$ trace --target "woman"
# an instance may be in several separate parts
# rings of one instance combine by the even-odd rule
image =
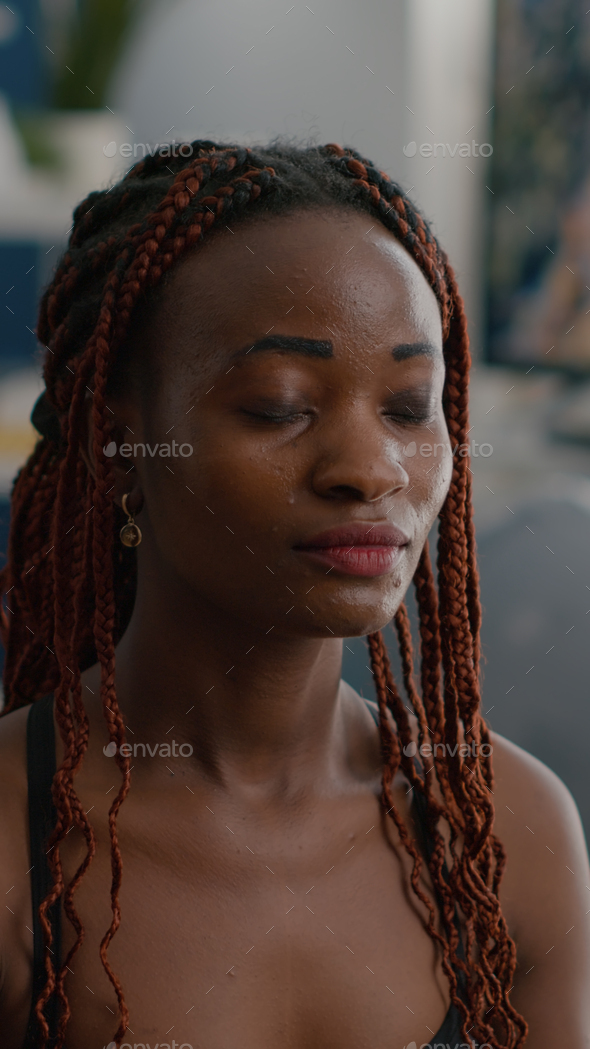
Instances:
[[[479,605],[466,440],[469,355],[464,314],[451,268],[426,224],[397,186],[357,152],[337,146],[248,148],[200,141],[175,157],[148,157],[110,191],[94,193],[77,208],[70,246],[43,300],[37,333],[47,347],[46,390],[32,416],[42,438],[14,485],[9,561],[3,573],[6,714],[1,723],[3,811],[2,868],[8,899],[1,925],[3,1047],[128,1045],[316,1049],[444,1044],[510,1047],[528,1046],[585,1045],[590,1019],[585,991],[590,974],[586,917],[588,862],[577,809],[563,784],[545,766],[487,729],[479,711]],[[367,635],[378,703],[366,702],[341,680],[342,638]],[[403,598],[413,580],[420,614],[421,689],[414,683],[410,634]],[[405,696],[394,683],[380,629],[393,618],[403,657]],[[438,588],[430,565],[427,536],[439,517]]]

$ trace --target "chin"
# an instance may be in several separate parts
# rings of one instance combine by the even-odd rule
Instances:
[[[335,635],[344,638],[363,637],[382,629],[390,623],[392,616],[386,619],[381,618],[378,620],[367,623],[366,621],[361,624],[357,622],[349,624],[345,631],[339,630]]]
[[[401,602],[399,600],[388,609],[373,609],[369,610],[351,609],[349,615],[343,614],[336,616],[329,617],[325,614],[323,621],[336,637],[345,638],[362,637],[382,629],[390,623],[396,612]]]
[[[333,605],[323,613],[326,617],[332,612],[331,617],[323,619],[325,623],[342,637],[351,637],[364,636],[382,629],[390,623],[404,600],[408,587],[405,580],[389,577],[387,589],[377,593],[356,593],[357,601],[349,594],[349,601]]]

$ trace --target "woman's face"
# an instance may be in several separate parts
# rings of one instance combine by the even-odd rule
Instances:
[[[119,439],[135,445],[133,457],[118,457],[118,489],[128,492],[138,483],[145,498],[138,520],[144,539],[138,550],[140,574],[171,588],[179,602],[240,621],[258,631],[311,637],[358,636],[379,629],[392,619],[411,581],[424,543],[448,491],[453,459],[441,401],[444,379],[440,312],[434,295],[415,262],[390,232],[370,216],[338,208],[259,218],[224,230],[186,257],[173,273],[135,356],[137,367],[151,368],[143,391],[109,403],[115,410]],[[320,533],[352,524],[375,536],[381,524],[400,529],[408,541],[388,558],[357,557],[357,567],[296,549]]]

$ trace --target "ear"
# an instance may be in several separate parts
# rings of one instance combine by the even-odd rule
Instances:
[[[115,477],[114,501],[121,507],[123,495],[130,491],[137,479],[133,456],[133,445],[127,440],[134,432],[128,424],[120,420],[129,418],[132,410],[129,405],[120,403],[113,398],[109,398],[109,409],[114,414],[110,440],[102,453],[112,459]],[[94,434],[92,418],[93,396],[88,391],[85,401],[85,410],[83,415],[79,449],[80,454],[93,478],[97,475],[94,447]]]

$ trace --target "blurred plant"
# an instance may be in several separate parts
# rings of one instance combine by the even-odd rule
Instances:
[[[63,169],[63,159],[53,140],[50,126],[48,125],[45,112],[31,109],[19,109],[14,112],[14,119],[28,163],[33,166],[58,173]]]
[[[47,57],[51,63],[48,79],[50,86],[46,108],[22,106],[14,109],[13,116],[28,163],[33,167],[55,175],[63,174],[66,166],[60,147],[56,145],[55,118],[60,112],[75,110],[104,110],[109,100],[109,92],[114,72],[140,16],[153,0],[40,0]]]
[[[108,100],[108,92],[113,73],[139,14],[145,6],[145,0],[78,0],[75,4],[62,5],[53,28],[57,47],[55,75],[51,104],[56,109],[87,109],[104,108]],[[47,2],[46,7],[49,30],[55,8]]]

